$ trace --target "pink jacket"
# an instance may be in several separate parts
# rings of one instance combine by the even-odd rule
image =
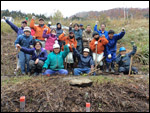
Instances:
[[[45,49],[51,51],[53,51],[53,46],[55,42],[56,39],[57,41],[57,36],[55,36],[51,34],[46,34],[47,30],[44,30],[43,33],[43,38],[47,38],[45,45]]]

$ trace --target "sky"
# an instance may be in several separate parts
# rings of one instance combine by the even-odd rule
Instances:
[[[149,8],[149,1],[1,1],[1,10],[5,10],[7,9],[10,11],[19,11],[19,10],[24,13],[31,13],[40,14],[44,14],[47,16],[53,15],[57,10],[60,10],[62,13],[64,17],[69,17],[79,12],[86,11],[101,11],[116,8]]]

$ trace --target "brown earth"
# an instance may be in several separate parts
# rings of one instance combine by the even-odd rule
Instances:
[[[130,80],[134,80],[135,85],[132,82],[124,80],[124,84],[120,84],[109,82],[102,83],[94,82],[92,86],[90,87],[76,87],[70,86],[68,82],[62,80],[63,78],[62,76],[50,77],[40,77],[40,76],[16,85],[5,86],[1,87],[1,112],[19,112],[19,104],[20,106],[19,100],[20,96],[26,96],[26,104],[25,111],[28,112],[60,112],[64,111],[67,112],[84,112],[85,110],[85,103],[90,101],[91,105],[91,111],[94,112],[148,112],[149,110],[149,85],[141,79],[138,80],[130,78]],[[89,96],[85,97],[85,95],[87,92]]]

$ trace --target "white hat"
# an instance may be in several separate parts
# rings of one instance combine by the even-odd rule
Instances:
[[[24,33],[26,31],[32,32],[31,31],[30,27],[24,27],[24,31],[23,29]]]
[[[85,52],[90,52],[88,48],[86,48],[82,51]]]
[[[48,24],[51,24],[51,21],[49,21]]]
[[[58,48],[60,48],[60,45],[56,43],[53,45],[53,49]]]

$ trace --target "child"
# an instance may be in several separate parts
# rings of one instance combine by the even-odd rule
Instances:
[[[47,30],[48,29],[44,29],[43,36],[45,38],[47,38],[45,46],[45,50],[46,49],[48,54],[53,51],[53,46],[55,42],[56,40],[57,42],[56,30],[54,29],[52,29],[50,34],[46,34]]]
[[[119,66],[119,70],[118,68],[119,73],[128,74],[129,73],[130,63],[130,59],[133,54],[134,56],[137,50],[137,48],[134,44],[133,49],[133,51],[129,53],[126,53],[126,49],[123,47],[121,47],[119,51],[121,53],[117,56],[116,61],[116,62]],[[132,73],[137,74],[138,72],[137,68],[135,67],[131,67],[131,72],[134,72]]]
[[[117,43],[117,41],[121,39],[125,34],[125,31],[123,27],[121,33],[117,34],[114,34],[114,31],[112,30],[109,31],[108,34],[107,40],[110,42],[106,45],[106,67],[107,67],[106,71],[108,74],[109,70],[109,66],[111,63],[111,72],[114,73],[115,72],[114,69],[114,64],[116,57]]]

